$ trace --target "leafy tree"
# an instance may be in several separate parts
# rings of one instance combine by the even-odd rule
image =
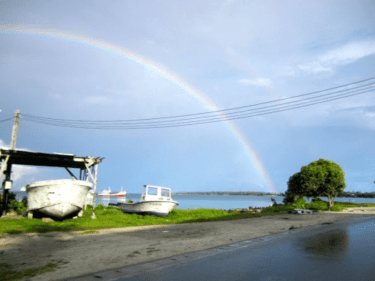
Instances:
[[[305,195],[306,192],[304,187],[301,182],[301,173],[295,173],[294,175],[289,178],[288,185],[288,192],[297,195]]]
[[[295,173],[294,175],[289,178],[288,184],[288,188],[285,194],[285,197],[283,201],[284,205],[289,203],[294,204],[298,198],[305,196],[305,191],[301,183],[301,177],[300,173]]]
[[[307,166],[302,166],[300,173],[300,182],[302,190],[304,190],[305,196],[312,197],[321,196],[327,196],[329,201],[329,206],[333,207],[336,196],[342,194],[346,186],[345,181],[345,175],[341,167],[337,164],[328,160],[320,159],[311,163]]]

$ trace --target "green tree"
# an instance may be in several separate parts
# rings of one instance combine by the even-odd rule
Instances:
[[[301,183],[301,175],[298,171],[298,173],[296,173],[292,176],[289,178],[288,185],[288,192],[292,194],[303,196],[306,194],[305,190]]]
[[[302,166],[300,173],[300,181],[301,187],[305,194],[305,196],[311,197],[323,196],[327,196],[329,201],[329,206],[333,208],[335,198],[342,193],[346,186],[345,181],[345,175],[341,167],[337,164],[328,160],[320,159],[311,163],[307,166]]]
[[[288,188],[285,194],[285,196],[283,202],[285,204],[292,203],[292,204],[297,200],[297,196],[298,197],[304,196],[305,193],[302,187],[301,181],[300,178],[300,173],[295,173],[294,175],[290,177],[288,183],[287,181]]]

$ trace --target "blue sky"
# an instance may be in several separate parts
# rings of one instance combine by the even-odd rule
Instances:
[[[199,92],[217,108],[221,109],[263,102],[337,86],[375,76],[375,3],[371,1],[187,1],[0,1],[0,120],[8,118],[18,109],[25,114],[65,119],[110,120],[147,118],[194,113],[206,111],[209,107],[161,73],[123,55],[67,38],[71,35],[88,38],[137,54],[174,74]],[[16,147],[36,151],[72,153],[81,156],[91,155],[105,157],[99,168],[99,191],[110,186],[112,190],[119,190],[122,185],[127,192],[140,192],[143,184],[169,186],[174,191],[285,191],[289,177],[314,160],[324,158],[340,164],[346,173],[347,191],[374,191],[375,167],[375,102],[374,91],[366,94],[290,111],[232,121],[232,123],[252,148],[254,155],[249,155],[236,134],[224,122],[185,127],[144,130],[90,130],[54,127],[21,120]],[[15,191],[30,182],[49,179],[70,178],[64,169],[24,167],[14,167],[13,177]],[[0,123],[0,146],[9,146],[12,125],[12,121]],[[275,188],[268,185],[267,175]],[[51,36],[47,33],[67,36]]]

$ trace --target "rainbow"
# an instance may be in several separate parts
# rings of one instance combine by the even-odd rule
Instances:
[[[36,28],[34,27],[4,24],[6,25],[0,25],[0,33],[11,33],[26,34],[41,35],[60,38],[76,42],[82,43],[117,54],[122,55],[137,63],[141,64],[147,68],[156,72],[160,75],[184,90],[198,101],[202,106],[211,111],[215,111],[219,109],[205,96],[181,78],[161,65],[138,54],[130,51],[124,48],[107,42],[92,38],[59,30]],[[275,187],[259,157],[255,152],[250,143],[233,123],[225,119],[225,115],[219,112],[218,114],[225,124],[227,129],[233,134],[235,138],[239,140],[247,154],[254,163],[260,173],[266,182],[270,191],[276,193]]]

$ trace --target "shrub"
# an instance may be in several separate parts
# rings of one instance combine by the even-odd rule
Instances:
[[[106,207],[102,204],[100,204],[96,206],[95,209],[96,210],[101,211],[99,210],[104,210]]]
[[[26,208],[28,208],[28,201],[27,196],[24,196],[21,202],[23,203]]]
[[[334,206],[329,208],[330,211],[340,211],[344,208],[336,204]]]
[[[21,214],[25,211],[27,210],[27,204],[26,206],[23,202],[25,201],[19,202],[16,199],[16,194],[11,192],[9,192],[8,195],[8,210],[12,210],[16,212],[17,214]],[[1,195],[0,202],[1,201],[2,203],[2,197]],[[1,206],[2,208],[2,205]]]
[[[304,209],[306,204],[306,200],[304,198],[300,198],[295,201],[292,205],[292,206],[296,208],[300,208]]]
[[[306,206],[308,209],[315,210],[328,210],[328,203],[319,199],[314,201],[314,199],[313,198],[313,202],[309,204],[306,204]]]
[[[294,209],[295,208],[291,205],[289,204],[285,205],[279,204],[277,206],[273,206],[266,208],[262,210],[262,214],[266,214],[283,213],[288,212]]]

